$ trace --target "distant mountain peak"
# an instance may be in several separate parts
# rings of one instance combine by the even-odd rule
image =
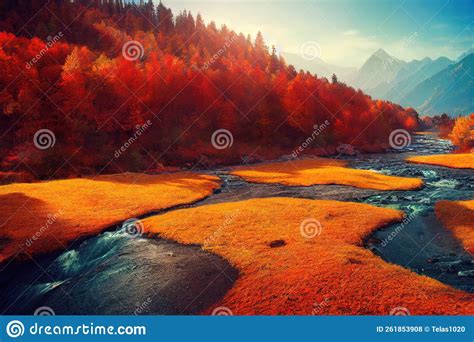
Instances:
[[[436,62],[445,62],[454,63],[454,61],[444,56],[440,56],[442,57],[438,57],[435,61]]]
[[[356,78],[354,82],[355,86],[363,89],[369,91],[378,87],[382,86],[382,87],[391,82],[398,72],[398,71],[407,63],[390,55],[383,49],[380,48],[372,54],[366,61],[359,70]]]
[[[384,49],[380,48],[372,54],[374,55],[372,56],[376,56],[383,59],[390,58],[394,58],[388,54]]]

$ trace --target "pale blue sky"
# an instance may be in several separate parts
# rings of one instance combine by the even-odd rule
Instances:
[[[377,48],[382,48],[396,57],[407,60],[444,56],[454,59],[473,46],[474,18],[474,6],[472,0],[356,0],[306,0],[296,1],[284,0],[276,1],[224,0],[202,1],[164,0],[164,5],[171,8],[175,14],[184,9],[190,10],[195,16],[199,11],[206,22],[213,20],[219,25],[224,24],[238,32],[249,33],[254,37],[260,29],[267,41],[276,45],[278,50],[297,53],[304,42],[311,41],[317,42],[321,49],[321,58],[327,62],[347,66],[359,67]]]

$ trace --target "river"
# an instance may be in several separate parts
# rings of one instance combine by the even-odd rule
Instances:
[[[38,257],[33,261],[5,265],[0,275],[0,306],[4,314],[32,314],[38,308],[44,306],[43,313],[48,314],[49,307],[57,314],[196,314],[219,300],[232,286],[238,276],[238,271],[220,257],[203,251],[199,246],[186,246],[156,237],[141,236],[132,238],[119,226],[113,226],[103,233],[75,243],[68,250]],[[377,170],[383,174],[423,178],[425,185],[421,190],[409,191],[383,191],[363,189],[334,185],[319,185],[304,187],[292,187],[281,185],[248,183],[240,178],[228,174],[229,169],[225,168],[209,172],[221,177],[223,186],[212,195],[192,205],[178,206],[183,208],[255,198],[276,197],[289,197],[360,202],[403,210],[408,217],[404,222],[381,228],[365,239],[365,247],[388,262],[399,265],[465,291],[473,291],[474,277],[465,276],[466,271],[474,270],[473,258],[434,216],[434,203],[440,200],[465,200],[474,198],[474,171],[405,163],[408,156],[448,153],[454,148],[449,142],[429,135],[416,135],[408,148],[392,153],[360,155],[353,157],[345,157],[353,168]],[[163,214],[166,210],[147,214],[140,218]]]

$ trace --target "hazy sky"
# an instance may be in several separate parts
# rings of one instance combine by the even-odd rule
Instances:
[[[184,9],[190,10],[195,16],[199,11],[206,22],[214,20],[218,26],[225,24],[236,32],[250,33],[253,37],[260,30],[268,42],[276,45],[279,51],[298,53],[305,42],[315,42],[320,46],[321,58],[327,62],[339,65],[360,67],[370,54],[381,47],[394,56],[406,60],[445,56],[455,59],[463,52],[473,47],[474,35],[474,9],[473,0],[356,0],[308,0],[294,1],[216,0],[208,1],[186,0],[163,0],[164,5],[171,8],[175,14]]]

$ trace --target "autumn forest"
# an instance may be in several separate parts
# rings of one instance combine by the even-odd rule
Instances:
[[[389,134],[395,129],[415,130],[420,122],[416,111],[386,101],[376,100],[337,80],[337,75],[331,80],[294,68],[276,53],[275,48],[267,45],[260,33],[255,37],[245,36],[224,26],[218,27],[211,21],[206,25],[200,15],[187,12],[173,13],[161,3],[156,6],[150,1],[130,4],[120,0],[96,1],[9,1],[0,3],[0,85],[0,133],[2,137],[0,148],[0,164],[2,169],[30,173],[39,178],[56,178],[74,175],[160,169],[164,166],[199,167],[278,158],[289,154],[319,127],[324,124],[326,132],[317,136],[304,153],[320,155],[334,154],[338,145],[349,144],[362,151],[375,152],[387,147]],[[40,151],[33,144],[34,134],[40,129],[47,129],[54,133],[55,147]],[[232,133],[232,148],[216,149],[211,145],[211,136],[217,129],[224,129]],[[140,133],[139,142],[128,141]],[[128,142],[126,151],[116,152]],[[27,13],[37,13],[32,19]]]

